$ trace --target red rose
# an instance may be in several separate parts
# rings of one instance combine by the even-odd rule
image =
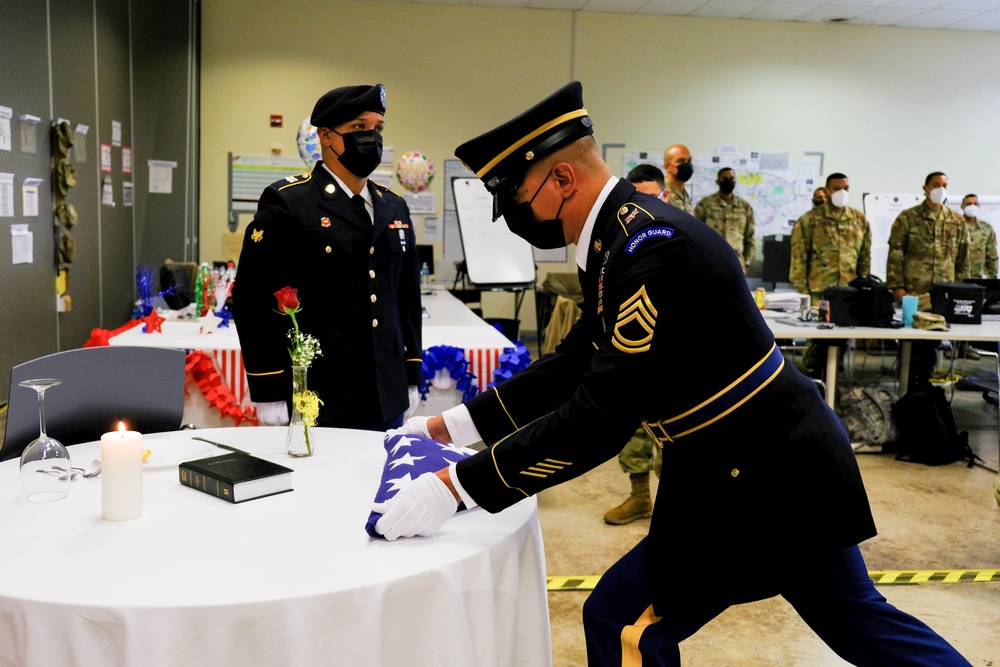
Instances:
[[[293,288],[285,286],[273,294],[277,299],[279,312],[290,315],[298,312],[300,305],[297,294],[297,288]]]

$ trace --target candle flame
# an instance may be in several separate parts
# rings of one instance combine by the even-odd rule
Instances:
[[[118,425],[118,431],[124,433],[126,430],[126,426],[121,420]]]

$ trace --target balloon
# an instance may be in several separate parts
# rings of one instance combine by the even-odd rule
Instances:
[[[396,165],[396,176],[402,186],[410,192],[419,193],[428,187],[434,176],[434,166],[427,156],[419,152],[405,153],[398,161]]]
[[[317,128],[310,124],[310,118],[306,117],[302,122],[298,130],[296,139],[300,157],[301,157],[309,168],[312,169],[316,163],[322,159],[320,143],[317,134]]]

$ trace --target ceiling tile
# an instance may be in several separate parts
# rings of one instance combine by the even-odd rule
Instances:
[[[744,18],[768,20],[793,20],[812,10],[816,9],[820,5],[816,2],[788,2],[772,1],[747,13]]]
[[[636,13],[645,14],[668,15],[686,15],[691,13],[705,4],[708,0],[650,0]]]
[[[940,8],[950,0],[893,0],[889,4],[890,6],[911,7],[930,9]]]
[[[920,8],[894,7],[879,7],[870,10],[860,15],[854,23],[866,23],[878,25],[896,25],[903,21],[907,20],[926,12],[926,9]]]
[[[570,10],[580,10],[587,4],[587,0],[529,0],[526,6],[532,8]]]
[[[748,12],[766,4],[767,0],[710,0],[701,7],[691,13],[696,16],[727,17],[734,18],[744,17]]]
[[[973,10],[988,11],[1000,9],[1000,2],[997,0],[944,0],[941,4],[941,8],[946,9]]]
[[[946,27],[950,29],[991,31],[1000,28],[1000,11],[993,11],[976,14],[974,17],[953,23]]]
[[[937,28],[942,28],[951,24],[968,19],[977,14],[979,12],[956,10],[933,9],[928,11],[913,18],[901,22],[897,25],[908,27]]]
[[[633,13],[645,4],[647,0],[589,0],[583,8],[587,11],[608,12]]]
[[[811,21],[820,22],[838,18],[855,19],[862,14],[872,10],[870,7],[862,7],[855,5],[850,5],[827,3],[820,6],[798,17],[799,21]]]

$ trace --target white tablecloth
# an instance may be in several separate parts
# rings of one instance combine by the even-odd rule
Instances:
[[[144,472],[144,514],[134,521],[112,522],[101,519],[101,479],[76,479],[66,500],[36,505],[21,499],[18,461],[0,463],[0,532],[6,537],[0,559],[5,575],[0,582],[0,664],[52,667],[126,665],[146,667],[189,665],[377,665],[396,666],[551,665],[543,546],[533,497],[495,516],[478,509],[453,516],[438,536],[389,542],[370,539],[363,529],[385,460],[381,433],[316,428],[317,452],[313,458],[291,459],[283,454],[284,428],[257,427],[190,431],[145,436],[150,440],[198,435],[240,447],[293,468],[293,492],[234,505],[179,484],[176,467]],[[92,443],[69,447],[75,465],[87,467],[100,445]]]

